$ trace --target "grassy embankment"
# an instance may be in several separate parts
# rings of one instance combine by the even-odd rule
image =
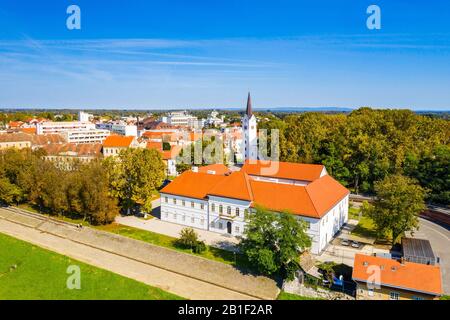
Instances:
[[[183,299],[175,295],[162,290],[93,266],[74,260],[70,258],[41,248],[20,240],[0,234],[0,300],[31,299],[48,300],[59,299],[63,300],[94,299],[117,299],[126,300],[130,299],[149,300],[162,300]],[[66,269],[73,264],[80,268],[81,289],[68,289],[66,284],[69,276]]]

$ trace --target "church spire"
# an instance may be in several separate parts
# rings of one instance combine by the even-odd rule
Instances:
[[[252,116],[252,107],[251,100],[250,91],[248,94],[247,106],[246,113],[249,118]]]

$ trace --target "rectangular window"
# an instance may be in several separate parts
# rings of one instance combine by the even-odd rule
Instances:
[[[194,202],[191,202],[191,208],[194,208]]]
[[[165,203],[169,202],[168,201],[168,197],[166,195],[165,199]]]
[[[390,300],[399,300],[399,293],[397,292],[390,292]]]
[[[213,222],[211,222],[210,225],[212,228],[215,228],[215,223]]]
[[[222,222],[219,222],[219,229],[222,229],[223,227]]]
[[[211,204],[211,211],[214,212],[215,212],[215,204],[213,204],[215,203]]]
[[[203,227],[204,223],[204,219],[201,219],[200,223]]]
[[[221,205],[219,205],[219,214],[222,214],[223,212],[223,206]]]
[[[191,223],[195,223],[195,218],[193,217],[191,217]]]
[[[231,207],[228,206],[227,209],[227,214],[230,215],[231,215]]]
[[[185,200],[182,200],[182,206],[185,206]]]
[[[238,233],[240,232],[240,230],[239,226],[236,226],[235,228],[235,232]]]
[[[235,210],[236,216],[239,216],[240,212],[239,208],[236,208]]]
[[[177,205],[176,204],[176,198],[173,198],[173,204]]]
[[[200,206],[202,211],[203,209],[204,211],[204,204],[202,202]]]

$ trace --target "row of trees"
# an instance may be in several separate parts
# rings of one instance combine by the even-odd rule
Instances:
[[[152,196],[163,180],[165,167],[160,155],[156,150],[136,149],[130,149],[121,153],[118,157],[84,163],[74,163],[70,171],[60,169],[53,163],[42,159],[43,153],[39,151],[9,149],[0,153],[0,202],[7,204],[17,204],[21,202],[29,202],[43,212],[74,217],[80,217],[94,224],[106,224],[112,222],[121,209],[128,212],[132,209],[140,209],[150,212]]]
[[[429,189],[428,200],[445,204],[450,204],[450,194],[448,187],[450,180],[449,162],[450,158],[450,122],[447,120],[418,115],[409,110],[375,110],[368,108],[361,108],[347,115],[340,114],[307,113],[281,116],[270,116],[261,121],[258,128],[273,129],[278,129],[280,134],[279,152],[281,161],[312,163],[321,163],[326,166],[330,174],[355,192],[374,193],[375,182],[391,174],[402,174],[417,179],[423,187]]]

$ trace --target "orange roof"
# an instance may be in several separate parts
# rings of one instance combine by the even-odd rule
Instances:
[[[330,176],[326,175],[309,184],[308,186],[303,186],[254,180],[244,172],[240,171],[224,176],[213,185],[208,185],[208,189],[204,191],[205,195],[209,195],[243,200],[251,202],[252,207],[259,205],[271,210],[279,212],[283,211],[287,211],[293,214],[315,218],[320,218],[323,216],[348,194],[348,190]],[[206,173],[193,173],[192,173],[182,179],[177,178],[169,185],[171,193],[189,196],[183,193],[185,189],[204,188],[201,184],[197,177]],[[164,188],[161,192],[165,192]]]
[[[396,260],[385,258],[356,254],[355,257],[352,278],[357,281],[367,282],[373,274],[373,270],[368,270],[369,267],[376,266],[380,268],[381,276],[380,285],[433,295],[440,295],[444,292],[442,290],[441,275],[439,266],[429,265],[409,262],[405,261],[403,264]]]
[[[324,165],[310,164],[305,164],[285,162],[280,162],[272,161],[267,165],[263,162],[258,160],[251,163],[247,159],[244,165],[241,170],[241,171],[245,172],[250,175],[254,175],[278,178],[287,179],[299,180],[306,181],[312,181],[319,178],[324,168]]]
[[[162,152],[162,156],[164,160],[172,159],[176,158],[179,154],[181,152],[182,148],[181,146],[172,146],[171,150],[163,151]]]
[[[146,148],[151,149],[155,149],[162,152],[162,142],[154,142],[150,141],[152,142],[147,142],[146,147]]]
[[[248,177],[246,173],[238,171],[239,172],[234,172],[212,188],[208,193],[209,195],[213,195],[222,197],[252,201],[253,197],[252,190],[250,186],[250,182]]]
[[[9,125],[10,128],[16,128],[20,127],[25,123],[21,121],[10,121],[8,125]]]
[[[45,150],[47,155],[60,156],[71,152],[80,157],[85,156],[98,157],[101,155],[101,151],[102,145],[100,144],[80,144],[67,143],[63,144],[50,144],[41,146],[41,148]]]
[[[19,130],[25,133],[34,134],[36,134],[37,131],[35,127],[30,127],[32,128],[22,128]]]
[[[130,147],[131,143],[133,142],[134,138],[133,136],[124,136],[114,135],[110,135],[104,140],[103,145],[105,147]]]
[[[204,199],[211,188],[225,178],[225,176],[218,175],[214,175],[202,173],[195,173],[189,170],[187,170],[175,179],[169,184],[160,191],[161,193],[165,193],[195,198],[200,199]]]
[[[224,175],[231,172],[229,168],[223,164],[213,164],[204,166],[198,168],[198,172],[207,173],[214,171],[214,174],[223,175]]]

